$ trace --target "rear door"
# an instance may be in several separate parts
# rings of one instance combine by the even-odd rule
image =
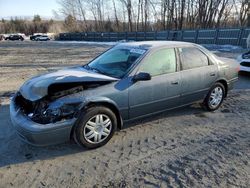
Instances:
[[[182,87],[181,98],[183,104],[186,104],[191,103],[198,100],[204,99],[208,91],[215,81],[218,75],[218,73],[217,66],[211,61],[207,55],[198,48],[194,47],[182,47],[184,48],[179,48],[179,52],[181,61],[181,83]]]
[[[178,70],[176,52],[174,48],[166,48],[164,49],[160,49],[153,52],[146,57],[141,64],[137,73],[142,72],[148,72],[151,76],[151,80],[145,81],[139,81],[131,85],[129,89],[129,104],[130,108],[129,111],[129,115],[131,119],[139,117],[144,115],[151,114],[171,108],[179,105],[179,99],[181,90],[180,85],[180,72],[176,71]]]

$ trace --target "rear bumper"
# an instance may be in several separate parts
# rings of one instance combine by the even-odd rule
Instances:
[[[12,98],[10,105],[10,115],[11,121],[17,133],[22,140],[32,145],[39,146],[44,146],[56,144],[65,142],[69,140],[70,136],[71,130],[76,120],[77,119],[72,119],[58,122],[49,124],[39,124],[31,120],[26,116],[22,113],[22,111],[16,108],[13,100]]]
[[[238,81],[238,77],[237,77],[235,78],[234,78],[230,80],[227,82],[228,88],[228,90],[232,90],[234,88],[234,84]]]

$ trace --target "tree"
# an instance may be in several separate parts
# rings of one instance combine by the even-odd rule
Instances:
[[[40,16],[41,15],[34,15],[33,20],[33,22],[41,22],[42,20]]]
[[[116,5],[114,0],[112,0],[114,10],[114,14],[116,27],[118,30],[119,26],[119,21],[117,13]],[[110,20],[109,19],[109,21],[110,21]]]
[[[121,1],[125,6],[127,11],[128,23],[128,31],[133,31],[132,22],[132,5],[131,0],[121,0]]]
[[[248,1],[248,9],[247,7],[248,11],[247,21],[248,20],[247,22],[247,26],[250,27],[250,1]],[[246,0],[246,1],[247,1],[248,0]]]
[[[144,22],[145,20],[144,25],[144,31],[147,31],[148,19],[148,13],[149,5],[148,0],[144,0]]]
[[[68,15],[65,19],[64,24],[68,31],[72,32],[76,32],[77,30],[77,21],[75,17],[71,15]]]
[[[187,28],[187,29],[198,28],[209,28],[225,26],[231,27],[246,26],[250,23],[250,16],[248,13],[250,1],[248,0],[57,0],[61,6],[58,12],[65,17],[72,15],[76,20],[77,28],[82,31],[97,31],[102,32],[107,30],[107,23],[110,23],[112,27],[115,31],[150,31],[172,29],[181,30]]]

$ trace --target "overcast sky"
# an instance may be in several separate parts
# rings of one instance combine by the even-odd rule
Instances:
[[[36,14],[38,14],[43,17],[46,18],[53,18],[53,15],[52,10],[58,10],[59,7],[56,1],[58,0],[0,0],[0,18],[7,18],[7,19],[11,17],[31,17]]]

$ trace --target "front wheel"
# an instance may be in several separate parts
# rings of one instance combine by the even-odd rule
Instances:
[[[204,104],[207,110],[212,111],[217,110],[219,108],[223,101],[225,97],[225,88],[223,84],[219,83],[215,83],[213,87],[211,88],[204,101]]]
[[[111,139],[117,127],[117,120],[116,116],[113,112],[113,111],[108,108],[101,106],[96,106],[90,108],[83,112],[81,116],[78,120],[74,129],[74,139],[75,141],[78,145],[93,149],[104,145]]]

